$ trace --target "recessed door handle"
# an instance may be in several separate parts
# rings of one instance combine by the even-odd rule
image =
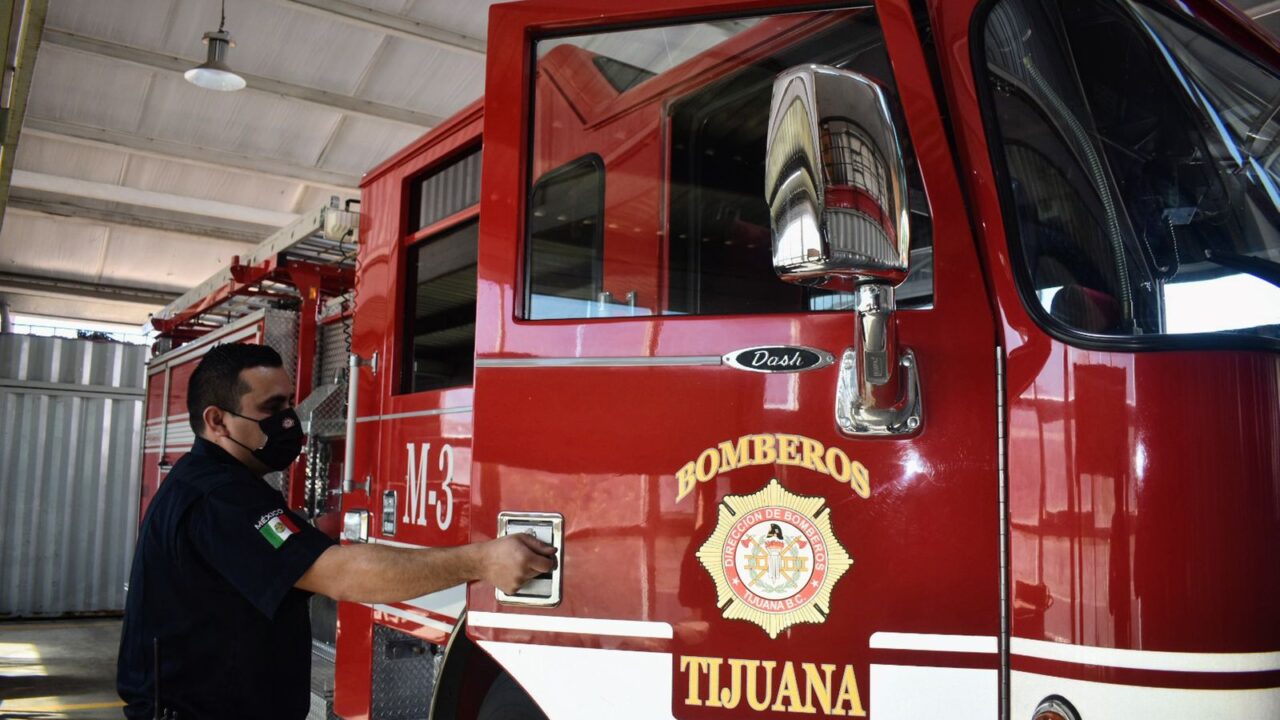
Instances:
[[[557,513],[527,512],[501,512],[498,516],[497,537],[520,533],[525,533],[553,546],[556,551],[557,565],[552,571],[538,575],[512,594],[508,594],[499,589],[495,589],[495,596],[500,603],[516,605],[551,607],[558,605],[561,601],[563,561],[563,516]]]

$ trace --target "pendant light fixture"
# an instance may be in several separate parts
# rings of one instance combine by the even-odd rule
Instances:
[[[229,33],[225,31],[225,0],[222,0],[222,12],[220,24],[217,31],[203,34],[203,42],[208,46],[206,62],[185,72],[184,76],[187,81],[202,88],[223,91],[235,91],[246,87],[246,81],[227,66],[225,60],[229,47],[235,46]]]

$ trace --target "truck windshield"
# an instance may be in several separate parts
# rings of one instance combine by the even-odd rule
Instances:
[[[1001,0],[987,16],[983,41],[997,169],[1004,177],[1006,224],[1029,303],[1072,331],[1095,335],[1128,336],[1162,334],[1227,333],[1280,339],[1280,111],[1280,79],[1215,36],[1161,10],[1142,4],[1097,0]]]

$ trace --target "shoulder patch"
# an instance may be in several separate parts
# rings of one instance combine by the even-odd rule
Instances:
[[[283,509],[276,509],[262,516],[254,526],[274,548],[279,548],[291,536],[298,531],[296,524],[286,515]]]

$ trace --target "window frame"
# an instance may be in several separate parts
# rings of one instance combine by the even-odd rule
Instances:
[[[999,3],[1021,0],[986,0],[974,10],[969,27],[972,67],[988,157],[995,183],[1006,249],[1012,265],[1011,270],[1018,296],[1027,314],[1040,329],[1053,338],[1070,346],[1088,350],[1137,352],[1203,350],[1280,350],[1280,339],[1228,330],[1203,333],[1156,333],[1144,335],[1111,335],[1092,333],[1074,327],[1054,317],[1041,305],[1027,267],[1027,260],[1017,228],[1017,214],[1008,164],[1004,156],[1004,138],[999,129],[991,74],[987,68],[986,26],[992,12]],[[1227,45],[1232,44],[1216,30],[1199,23],[1191,23],[1195,30]],[[1140,21],[1126,3],[1119,0],[1098,0],[1116,6],[1137,25]],[[1272,68],[1243,47],[1237,51],[1263,68]],[[1178,107],[1187,112],[1194,112],[1185,96],[1178,96]],[[1143,32],[1142,40],[1154,58],[1157,50]]]
[[[422,171],[410,175],[401,182],[401,207],[402,233],[396,245],[397,269],[396,276],[399,287],[399,297],[395,299],[401,313],[395,332],[396,338],[393,346],[399,366],[392,384],[392,397],[415,397],[430,393],[444,392],[474,385],[474,367],[471,382],[463,385],[452,385],[420,390],[412,390],[413,365],[412,361],[413,347],[412,324],[416,318],[416,264],[410,262],[413,247],[428,243],[434,238],[456,230],[469,223],[479,223],[480,201],[416,230],[411,229],[420,219],[420,204],[411,201],[415,194],[415,187],[428,177],[452,166],[465,157],[484,150],[482,142],[465,144]],[[474,336],[472,344],[474,354]]]

